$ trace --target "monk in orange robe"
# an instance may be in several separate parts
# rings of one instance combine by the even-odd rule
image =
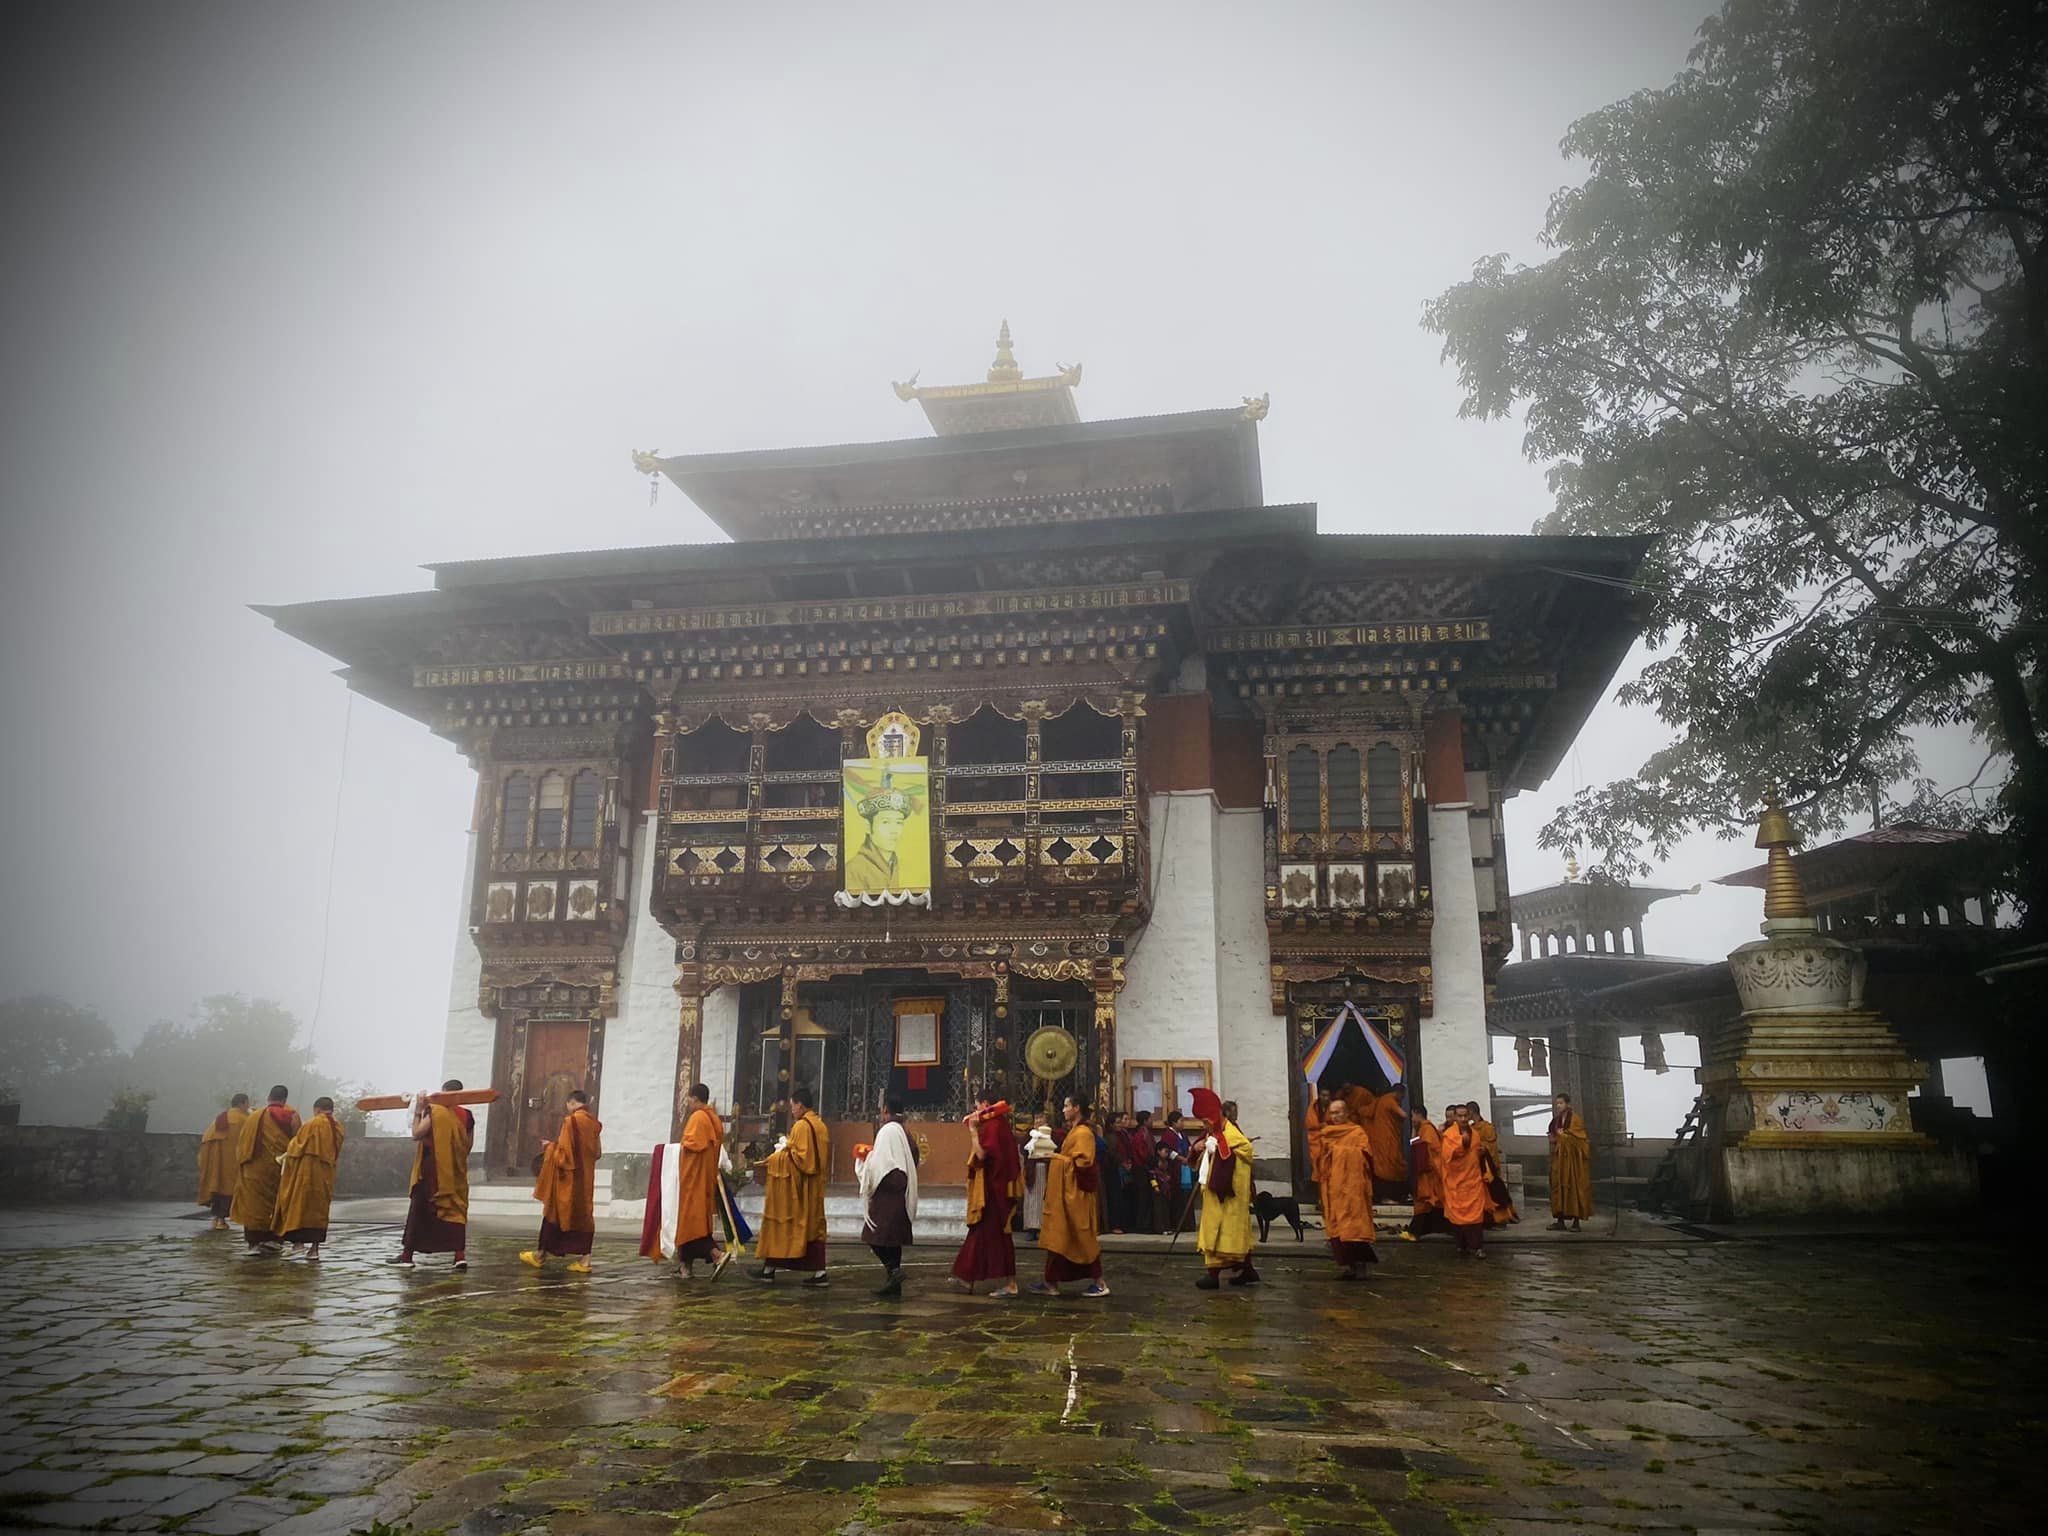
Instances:
[[[468,1201],[468,1166],[475,1130],[474,1116],[466,1107],[435,1104],[424,1091],[415,1097],[411,1135],[415,1144],[408,1213],[400,1252],[386,1263],[412,1269],[416,1253],[452,1253],[454,1271],[466,1271],[466,1232]],[[442,1092],[461,1092],[464,1084],[452,1078],[442,1084]]]
[[[1441,1135],[1444,1215],[1456,1238],[1461,1253],[1483,1258],[1487,1193],[1481,1158],[1482,1142],[1465,1105],[1453,1105],[1447,1111],[1447,1124]]]
[[[213,1231],[224,1231],[229,1229],[228,1220],[238,1180],[236,1154],[241,1126],[249,1116],[247,1093],[237,1093],[231,1100],[230,1106],[214,1118],[203,1133],[198,1153],[198,1190],[196,1203],[211,1210]]]
[[[1573,1108],[1569,1095],[1557,1094],[1553,1101],[1553,1118],[1548,1127],[1550,1154],[1550,1201],[1553,1219],[1550,1230],[1564,1230],[1569,1219],[1571,1231],[1580,1231],[1580,1220],[1593,1216],[1590,1146],[1589,1132],[1583,1119]]]
[[[1347,1098],[1331,1098],[1321,1114],[1313,1103],[1309,1108],[1308,1128],[1313,1176],[1319,1188],[1321,1216],[1333,1257],[1339,1265],[1339,1280],[1363,1280],[1365,1264],[1377,1262],[1373,1216],[1373,1157],[1368,1131],[1354,1120]]]
[[[315,1113],[293,1137],[285,1153],[280,1180],[276,1222],[283,1239],[293,1245],[292,1256],[317,1262],[321,1245],[326,1241],[339,1157],[346,1133],[334,1116],[334,1100],[323,1095],[314,1102]]]
[[[567,1095],[567,1113],[556,1138],[544,1144],[533,1197],[544,1206],[536,1249],[520,1252],[521,1261],[538,1270],[549,1256],[568,1257],[570,1273],[588,1274],[595,1229],[594,1189],[598,1159],[601,1155],[601,1124],[590,1110],[588,1093],[578,1088]]]
[[[1409,1145],[1413,1189],[1411,1222],[1401,1235],[1403,1241],[1414,1241],[1430,1233],[1445,1230],[1441,1135],[1424,1108],[1414,1114],[1412,1126],[1414,1132]]]
[[[730,1263],[730,1251],[716,1242],[721,1189],[719,1159],[725,1133],[721,1119],[710,1106],[711,1092],[706,1084],[694,1084],[686,1097],[687,1118],[679,1145],[678,1190],[673,1247],[682,1277],[693,1279],[695,1263],[710,1262],[715,1280]]]
[[[250,1248],[269,1255],[283,1252],[276,1228],[276,1206],[281,1175],[280,1160],[300,1127],[300,1117],[288,1102],[288,1089],[282,1085],[272,1087],[266,1108],[243,1121],[236,1143],[237,1180],[230,1216],[243,1227],[245,1242]]]
[[[1469,1120],[1480,1138],[1482,1172],[1486,1182],[1487,1196],[1486,1225],[1501,1226],[1519,1221],[1519,1215],[1513,1203],[1501,1158],[1498,1131],[1494,1124],[1484,1118],[1480,1105],[1474,1100],[1465,1106]]]
[[[1018,1295],[1015,1245],[1010,1230],[1013,1211],[1022,1194],[1022,1166],[1008,1102],[992,1087],[978,1092],[975,1109],[965,1120],[976,1139],[968,1159],[967,1234],[951,1270],[954,1287],[971,1292],[982,1280],[1000,1281],[990,1295],[1008,1298]]]
[[[1082,1295],[1092,1298],[1107,1297],[1109,1289],[1103,1281],[1099,1237],[1099,1187],[1097,1138],[1088,1121],[1090,1107],[1084,1098],[1069,1095],[1062,1111],[1067,1128],[1059,1150],[1046,1164],[1046,1199],[1038,1245],[1046,1252],[1045,1278],[1029,1287],[1034,1294],[1057,1295],[1063,1281],[1086,1280]]]
[[[1382,1188],[1390,1196],[1397,1199],[1407,1194],[1409,1186],[1405,1153],[1408,1140],[1408,1112],[1402,1101],[1401,1093],[1397,1090],[1376,1096],[1371,1120],[1359,1122],[1367,1132],[1370,1144],[1376,1192]]]
[[[757,1247],[763,1263],[754,1278],[771,1284],[778,1267],[810,1271],[803,1284],[817,1289],[827,1286],[825,1188],[830,1166],[830,1133],[824,1121],[816,1114],[811,1090],[793,1087],[790,1094],[793,1119],[783,1145],[762,1165],[766,1179],[762,1226]]]

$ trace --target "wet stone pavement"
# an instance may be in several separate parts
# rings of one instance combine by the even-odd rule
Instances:
[[[1111,1254],[1108,1301],[965,1299],[943,1288],[945,1252],[921,1250],[906,1299],[879,1303],[865,1252],[836,1249],[829,1293],[727,1278],[686,1286],[603,1238],[593,1276],[537,1275],[516,1264],[517,1237],[478,1234],[466,1277],[431,1259],[411,1275],[382,1267],[389,1227],[340,1227],[321,1267],[244,1258],[240,1243],[171,1212],[127,1208],[105,1213],[10,1212],[0,1253],[0,1527],[218,1533],[774,1533],[1000,1531],[1467,1532],[2020,1530],[2040,1447],[2041,1317],[2017,1254],[1988,1244],[1866,1239],[1501,1245],[1485,1263],[1461,1263],[1445,1243],[1393,1244],[1367,1284],[1337,1284],[1312,1245],[1274,1244],[1261,1288],[1199,1294],[1188,1256]]]

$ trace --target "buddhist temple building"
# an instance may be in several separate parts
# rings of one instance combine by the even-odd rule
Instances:
[[[793,1082],[817,1088],[842,1166],[884,1092],[902,1096],[942,1184],[965,1152],[959,1117],[986,1081],[1024,1109],[1075,1091],[1112,1106],[1169,1106],[1204,1084],[1237,1101],[1267,1179],[1300,1173],[1304,1054],[1347,1005],[1376,1025],[1408,1086],[1431,1102],[1487,1098],[1487,985],[1512,945],[1501,809],[1554,772],[1639,630],[1625,580],[1643,553],[1635,539],[1437,534],[1431,508],[1375,506],[1368,476],[1337,492],[1384,533],[1326,534],[1312,504],[1268,505],[1261,490],[1262,395],[1215,409],[1125,420],[1082,420],[1078,365],[1027,377],[1004,329],[986,378],[964,386],[895,385],[929,431],[888,442],[632,459],[701,507],[730,541],[437,564],[429,590],[262,609],[282,630],[340,660],[346,686],[440,734],[476,768],[477,792],[445,1056],[447,1073],[501,1089],[479,1139],[493,1174],[525,1170],[574,1086],[595,1096],[609,1148],[637,1152],[672,1136],[679,1094],[701,1078],[744,1129],[768,1118]],[[1362,1049],[1339,1069],[1357,1081],[1387,1074]]]

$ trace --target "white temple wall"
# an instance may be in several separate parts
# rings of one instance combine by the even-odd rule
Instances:
[[[1262,1161],[1287,1157],[1290,1102],[1286,1017],[1272,1013],[1269,944],[1265,918],[1264,813],[1256,808],[1219,812],[1215,829],[1217,942],[1215,969],[1220,1022],[1219,1093],[1238,1102],[1241,1128],[1257,1139],[1257,1157]]]
[[[670,1138],[680,1001],[675,991],[675,941],[651,915],[651,891],[656,843],[655,812],[641,817],[631,854],[629,925],[620,960],[617,1016],[606,1023],[599,1107],[608,1148],[617,1152],[643,1152]]]
[[[1422,1072],[1428,1110],[1437,1118],[1446,1103],[1473,1101],[1489,1104],[1489,1056],[1485,1020],[1485,988],[1469,806],[1460,804],[1430,806],[1429,823],[1434,914],[1431,940],[1434,1005],[1432,1014],[1421,1021]]]
[[[474,829],[469,833],[452,966],[441,1075],[430,1085],[406,1085],[407,1091],[419,1086],[438,1088],[441,1082],[454,1077],[472,1088],[485,1088],[492,1084],[496,1042],[496,1021],[482,1014],[478,1006],[483,961],[470,925],[471,904],[480,839]],[[474,1110],[476,1121],[475,1146],[484,1147],[491,1107],[479,1104]]]
[[[1131,1060],[1208,1060],[1221,1077],[1218,983],[1217,812],[1214,794],[1204,790],[1155,793],[1148,804],[1153,847],[1155,897],[1151,917],[1126,967],[1126,985],[1118,1000],[1116,1041],[1119,1063]],[[1121,1064],[1116,1089],[1121,1094]]]

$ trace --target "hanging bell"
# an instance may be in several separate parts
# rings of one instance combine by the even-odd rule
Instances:
[[[1530,1040],[1532,1062],[1531,1075],[1538,1077],[1549,1077],[1548,1049],[1547,1043],[1539,1038]]]
[[[1531,1043],[1527,1037],[1518,1036],[1515,1040],[1517,1070],[1525,1076],[1533,1073]]]
[[[1660,1032],[1648,1031],[1640,1037],[1644,1066],[1656,1074],[1666,1074],[1669,1070],[1664,1044]]]

